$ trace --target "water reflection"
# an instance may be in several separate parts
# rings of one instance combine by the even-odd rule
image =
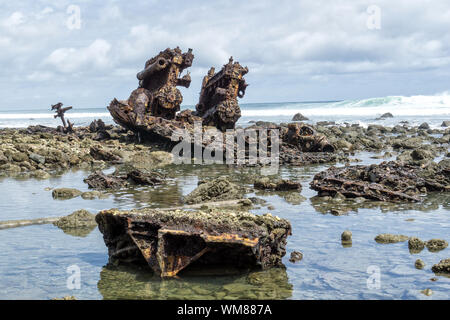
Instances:
[[[187,269],[176,279],[162,279],[154,274],[146,267],[119,267],[107,266],[102,269],[97,287],[104,299],[191,299],[195,300],[204,299],[287,299],[292,297],[293,285],[289,282],[285,267],[273,268],[261,271],[242,272],[230,269],[214,269],[202,270],[193,268]]]

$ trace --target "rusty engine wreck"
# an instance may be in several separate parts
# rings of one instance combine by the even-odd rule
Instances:
[[[179,140],[173,141],[173,133],[177,130],[181,129],[193,134],[194,130],[194,124],[200,124],[202,132],[213,129],[222,132],[233,130],[241,115],[238,99],[243,97],[248,85],[243,77],[249,72],[248,68],[242,66],[231,57],[221,70],[217,72],[212,67],[203,80],[199,100],[195,110],[184,110],[179,112],[183,98],[177,86],[189,87],[191,82],[189,73],[181,77],[181,73],[192,65],[194,57],[191,49],[184,53],[178,48],[172,49],[168,48],[146,62],[144,70],[138,73],[139,87],[132,92],[128,100],[122,101],[115,99],[111,102],[108,108],[115,122],[123,127],[136,133],[139,138],[163,142],[171,149]],[[334,148],[324,136],[317,135],[311,127],[301,124],[291,124],[287,126],[277,125],[266,128],[254,125],[248,128],[276,130],[280,133],[280,164],[302,165],[307,163],[328,162],[335,161]],[[202,141],[201,146],[204,150],[208,141]],[[270,153],[270,140],[267,144]],[[192,141],[193,145],[200,142]],[[225,152],[225,142],[222,148]]]
[[[219,72],[215,73],[213,66],[203,80],[199,103],[196,106],[196,115],[202,117],[204,125],[214,126],[222,131],[235,128],[235,124],[241,116],[241,111],[236,97],[243,98],[247,85],[243,76],[248,73],[248,67],[243,67],[237,62],[233,62],[232,56],[228,63]]]

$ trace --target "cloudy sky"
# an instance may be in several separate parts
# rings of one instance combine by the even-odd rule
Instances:
[[[282,0],[210,1],[203,0],[175,1],[168,0],[98,1],[35,0],[17,1],[0,0],[1,5],[0,16],[0,110],[48,108],[50,104],[60,101],[76,107],[102,107],[108,105],[112,98],[126,99],[138,84],[136,73],[142,69],[146,60],[167,47],[193,48],[195,57],[193,66],[190,70],[193,81],[190,89],[182,89],[185,104],[197,103],[202,78],[210,66],[221,67],[231,55],[250,70],[246,78],[250,85],[242,102],[271,102],[355,99],[391,95],[434,94],[450,90],[450,4],[448,0],[408,0],[384,1],[342,0],[286,1]],[[77,20],[77,7],[81,18]]]

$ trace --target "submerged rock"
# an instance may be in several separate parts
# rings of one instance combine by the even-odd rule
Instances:
[[[97,224],[95,220],[95,215],[86,210],[82,209],[76,211],[69,215],[61,218],[52,224],[58,227],[63,229],[72,228],[82,228],[95,227]]]
[[[71,199],[79,196],[83,193],[81,191],[73,188],[57,188],[59,189],[55,189],[52,191],[52,195],[54,199],[60,199],[64,200],[67,199]]]
[[[194,190],[184,198],[184,201],[189,204],[193,204],[197,203],[215,201],[227,200],[242,199],[245,193],[245,189],[231,182],[225,177],[220,177],[211,181],[202,183]]]
[[[432,239],[428,241],[425,244],[427,248],[430,252],[435,252],[440,251],[448,247],[448,243],[446,240],[438,239]]]
[[[424,260],[418,259],[415,262],[415,268],[418,269],[423,269],[425,267],[425,263],[422,261]]]
[[[351,243],[352,241],[352,232],[348,230],[344,231],[341,235],[341,242],[344,243]]]
[[[300,261],[303,259],[303,254],[301,252],[297,251],[295,251],[291,252],[291,253],[289,261],[293,263]]]
[[[419,253],[423,250],[425,246],[425,242],[416,237],[411,237],[408,241],[408,247],[411,253]]]
[[[408,236],[403,235],[385,234],[380,234],[374,238],[377,243],[385,244],[394,243],[403,242],[408,240]]]
[[[434,273],[441,274],[439,273],[445,274],[449,274],[450,276],[450,258],[442,260],[439,263],[432,266],[432,270]]]
[[[76,211],[69,215],[61,218],[53,223],[56,226],[64,231],[64,232],[73,236],[84,237],[91,233],[93,229],[97,226],[95,219],[95,215],[86,210],[82,209]]]
[[[255,189],[266,190],[287,191],[288,190],[302,190],[302,186],[301,183],[289,180],[279,179],[271,179],[267,177],[257,179],[254,183],[254,187]]]
[[[129,184],[144,185],[148,185],[153,186],[164,182],[164,175],[158,172],[154,171],[139,170],[131,168],[128,172],[122,173],[118,171],[112,174],[105,174],[101,171],[97,171],[87,177],[84,182],[88,184],[89,188],[101,190],[106,189],[119,189],[128,186]]]
[[[286,237],[291,234],[291,226],[288,221],[268,214],[262,215],[255,215],[245,212],[235,212],[223,210],[212,210],[208,212],[199,211],[165,210],[148,209],[132,210],[133,211],[104,210],[97,214],[96,219],[108,249],[110,264],[131,263],[137,264],[147,263],[155,273],[159,274],[163,277],[172,277],[195,261],[196,265],[231,265],[235,267],[259,267],[264,269],[273,266],[281,265],[281,258],[285,255]]]

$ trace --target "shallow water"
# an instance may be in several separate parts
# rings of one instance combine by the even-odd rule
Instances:
[[[275,268],[265,271],[205,270],[187,269],[180,274],[179,279],[162,280],[154,276],[146,269],[105,267],[108,257],[102,236],[96,227],[89,235],[73,236],[51,225],[42,225],[0,230],[0,299],[45,299],[73,295],[80,299],[218,299],[403,299],[450,299],[450,278],[439,276],[436,282],[429,281],[435,276],[431,269],[432,265],[450,256],[449,248],[433,254],[425,249],[419,254],[409,253],[407,242],[383,245],[375,242],[374,237],[380,233],[405,234],[427,240],[433,238],[449,239],[450,221],[450,195],[432,195],[427,197],[423,204],[410,204],[390,205],[386,203],[365,203],[356,208],[351,204],[349,214],[338,216],[326,213],[326,205],[309,200],[317,193],[308,187],[313,175],[328,166],[316,165],[296,168],[281,168],[280,176],[299,181],[304,185],[301,194],[307,199],[299,204],[288,203],[283,193],[250,193],[247,197],[256,196],[267,201],[266,206],[251,210],[259,214],[268,212],[290,220],[294,233],[288,238],[287,253],[283,260],[285,268]],[[181,205],[181,198],[195,188],[199,180],[221,175],[249,186],[259,171],[255,168],[232,168],[218,165],[214,166],[186,165],[166,168],[169,178],[167,185],[123,190],[111,194],[107,199],[84,201],[81,197],[69,200],[54,200],[47,188],[70,187],[88,191],[83,179],[90,173],[82,171],[68,172],[48,180],[1,178],[0,220],[25,219],[66,215],[78,209],[86,209],[92,212],[108,208],[132,209],[145,206],[162,207]],[[72,290],[67,288],[68,267],[76,264],[81,270],[81,288]],[[347,229],[353,232],[352,247],[342,247],[340,234]],[[363,160],[363,164],[380,162],[384,160],[369,158],[375,154],[364,153],[354,156]],[[370,286],[371,268],[380,270],[379,286]],[[287,260],[294,249],[304,254],[303,260],[294,264]],[[419,258],[423,259],[427,266],[422,270],[415,269],[414,261]],[[428,297],[419,292],[427,288],[432,289],[433,295]]]

